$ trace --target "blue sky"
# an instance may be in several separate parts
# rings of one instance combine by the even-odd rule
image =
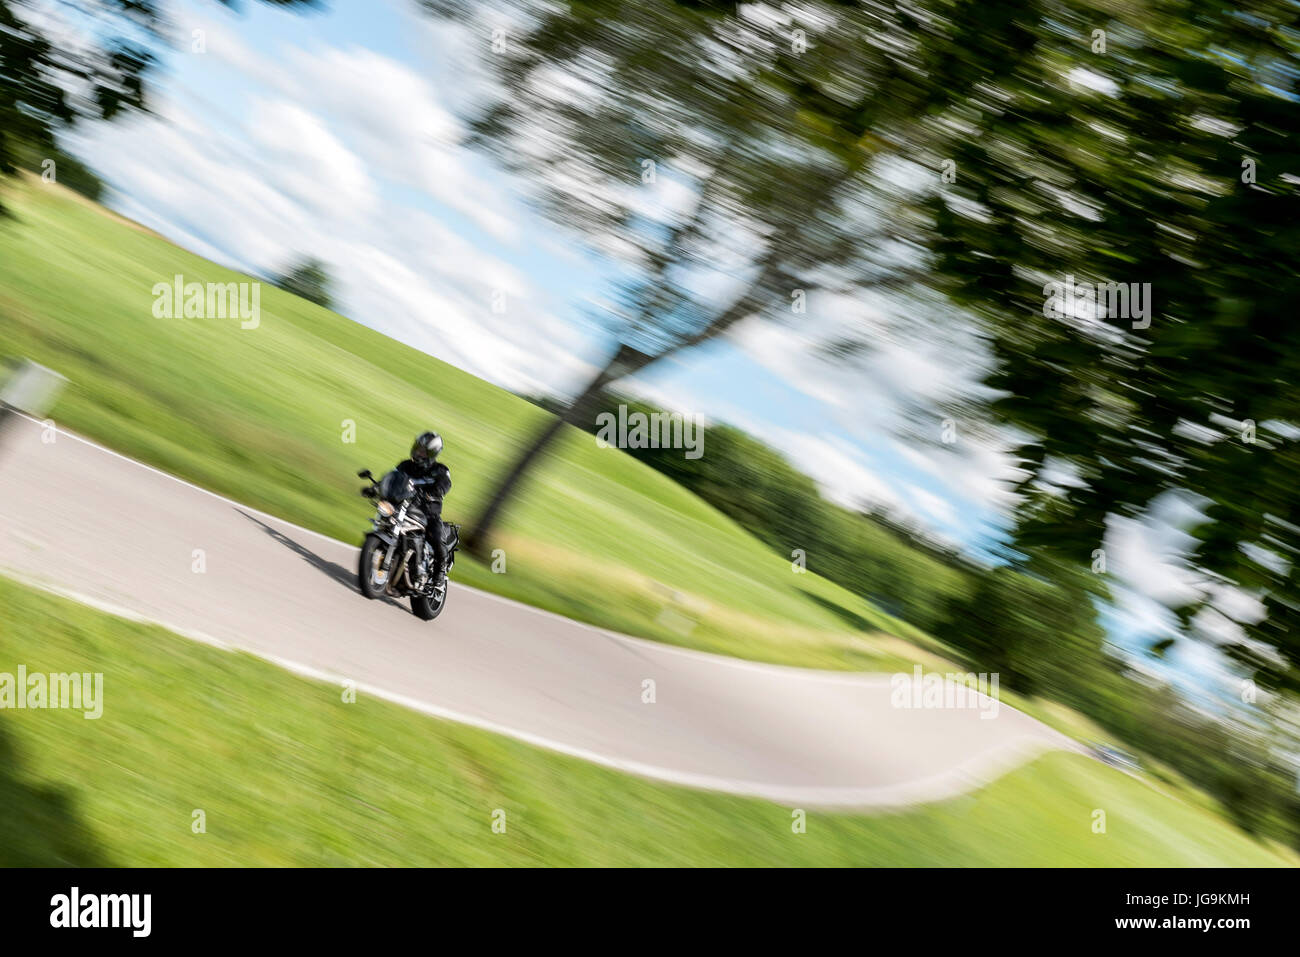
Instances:
[[[307,253],[324,258],[339,281],[340,312],[516,391],[568,393],[582,384],[612,345],[592,320],[615,269],[527,207],[518,186],[486,157],[461,146],[464,112],[483,96],[490,80],[481,55],[490,41],[490,23],[473,29],[434,22],[407,0],[336,0],[324,11],[289,14],[252,1],[236,14],[213,0],[172,3],[173,48],[165,53],[152,115],[86,129],[70,142],[115,188],[110,204],[195,252],[264,275]],[[781,449],[838,501],[883,506],[978,554],[985,553],[1004,523],[1015,469],[1003,436],[958,422],[956,443],[942,444],[939,415],[908,418],[907,408],[969,393],[988,357],[977,337],[957,331],[919,338],[889,300],[855,301],[813,294],[801,324],[744,323],[728,338],[667,361],[636,378],[632,390],[668,406],[740,425]],[[1108,617],[1112,637],[1128,648],[1167,632],[1171,622],[1158,596],[1178,593],[1176,523],[1117,532],[1112,569],[1131,565],[1129,594]],[[814,341],[848,319],[877,331],[878,349],[859,366],[833,367],[814,355]],[[1180,660],[1180,671],[1211,674],[1203,659]],[[505,312],[493,311],[494,296],[504,296]]]

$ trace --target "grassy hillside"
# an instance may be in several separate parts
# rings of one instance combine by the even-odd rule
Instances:
[[[1077,755],[1051,754],[968,796],[904,813],[873,816],[808,812],[806,834],[792,833],[790,807],[651,783],[372,699],[344,704],[339,688],[301,679],[251,657],[219,651],[149,626],[133,624],[0,578],[0,670],[104,672],[103,715],[92,721],[73,711],[5,711],[0,731],[0,866],[43,864],[168,866],[401,865],[744,865],[1295,866],[1293,853],[1253,841],[1198,802],[1184,800]],[[1092,832],[1096,809],[1106,812],[1106,834]],[[504,811],[506,833],[492,832],[493,813]],[[204,812],[206,833],[192,831],[195,809]]]
[[[180,273],[189,282],[245,280],[65,190],[28,178],[3,186],[14,219],[0,221],[0,355],[28,356],[63,373],[71,384],[52,414],[61,425],[206,487],[344,540],[359,541],[370,512],[353,475],[358,467],[387,468],[404,455],[415,432],[432,426],[444,434],[456,486],[446,506],[449,519],[469,518],[502,467],[547,414],[511,394],[323,308],[263,284],[260,327],[242,330],[237,319],[154,318],[152,288]],[[457,563],[460,580],[587,621],[639,635],[761,660],[826,667],[890,667],[918,656],[912,647],[879,631],[938,648],[923,635],[815,574],[794,574],[790,564],[695,496],[617,449],[599,449],[591,436],[570,429],[502,529],[506,574],[469,562]],[[343,441],[348,421],[355,423],[355,444]]]

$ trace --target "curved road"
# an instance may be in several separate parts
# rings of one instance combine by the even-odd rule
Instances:
[[[889,677],[812,671],[750,663],[616,635],[454,583],[445,613],[433,624],[416,620],[405,604],[365,600],[353,585],[356,549],[219,497],[65,432],[47,444],[34,421],[12,420],[0,446],[0,572],[130,618],[158,623],[188,637],[246,651],[313,678],[356,681],[358,689],[437,716],[476,725],[542,746],[656,779],[766,798],[789,806],[890,807],[945,797],[983,783],[1049,747],[1076,748],[1069,740],[1003,703],[993,718],[981,718],[979,709],[903,709],[891,707]],[[656,685],[656,703],[642,704],[642,682],[649,677]],[[192,572],[194,549],[204,550],[206,573]],[[358,538],[366,526],[359,502]]]

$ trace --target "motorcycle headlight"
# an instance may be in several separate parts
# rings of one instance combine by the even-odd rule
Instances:
[[[389,501],[378,501],[377,508],[380,514],[386,517],[389,517],[393,515],[395,511],[394,507]]]

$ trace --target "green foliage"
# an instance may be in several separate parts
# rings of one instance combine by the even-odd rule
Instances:
[[[43,178],[49,172],[52,181],[64,186],[94,201],[100,201],[106,185],[96,173],[77,158],[57,148],[42,150],[26,144],[20,144],[14,152],[14,159],[17,166]],[[47,166],[47,161],[54,165]]]
[[[1240,4],[1181,0],[1159,6],[1063,3],[1034,32],[1034,55],[1018,73],[973,103],[964,124],[980,134],[953,136],[950,153],[958,171],[955,183],[934,196],[938,280],[948,293],[983,317],[1000,363],[988,384],[1002,393],[988,413],[1022,430],[1026,500],[1016,534],[1021,548],[1081,564],[1102,541],[1108,516],[1138,514],[1163,492],[1182,490],[1206,505],[1194,560],[1209,583],[1261,591],[1269,614],[1246,631],[1264,644],[1232,643],[1228,647],[1268,685],[1300,688],[1300,428],[1300,327],[1292,320],[1300,290],[1300,122],[1300,10],[1294,3],[1256,0]],[[1112,308],[1089,320],[1045,317],[1045,281],[1150,283],[1150,327]],[[1034,486],[1053,465],[1070,467],[1080,481],[1064,495],[1042,495]],[[1095,49],[1095,29],[1105,29],[1105,52]],[[1202,607],[1199,601],[1181,612],[1186,623]]]
[[[973,589],[949,604],[945,621],[935,632],[963,650],[981,670],[1001,673],[1003,682],[1022,692],[1060,698],[1074,683],[1085,682],[1092,676],[1080,671],[1083,666],[1101,664],[1105,658],[1104,635],[1088,593],[1081,588],[1068,588],[1003,566],[976,575]]]
[[[299,261],[282,274],[272,280],[276,286],[324,308],[330,308],[332,304],[331,289],[332,281],[324,263],[317,259],[309,257]]]
[[[33,149],[48,157],[55,153],[55,132],[81,118],[111,118],[124,110],[145,108],[144,79],[155,59],[141,41],[157,38],[157,15],[151,6],[128,3],[123,0],[95,4],[106,19],[120,29],[117,33],[106,30],[103,41],[80,50],[60,49],[41,30],[38,19],[25,14],[22,1],[0,0],[0,176],[14,173],[20,164],[20,152]]]
[[[627,448],[627,453],[686,487],[790,561],[799,549],[811,570],[927,632],[946,620],[941,615],[951,599],[965,593],[977,568],[954,552],[927,541],[883,515],[849,509],[825,499],[812,478],[800,471],[778,451],[732,425],[709,425],[704,455],[691,459],[675,448]],[[620,404],[628,416],[667,414],[649,404],[618,395],[607,399],[604,409],[616,415]],[[594,418],[583,424],[594,433],[599,430]]]

